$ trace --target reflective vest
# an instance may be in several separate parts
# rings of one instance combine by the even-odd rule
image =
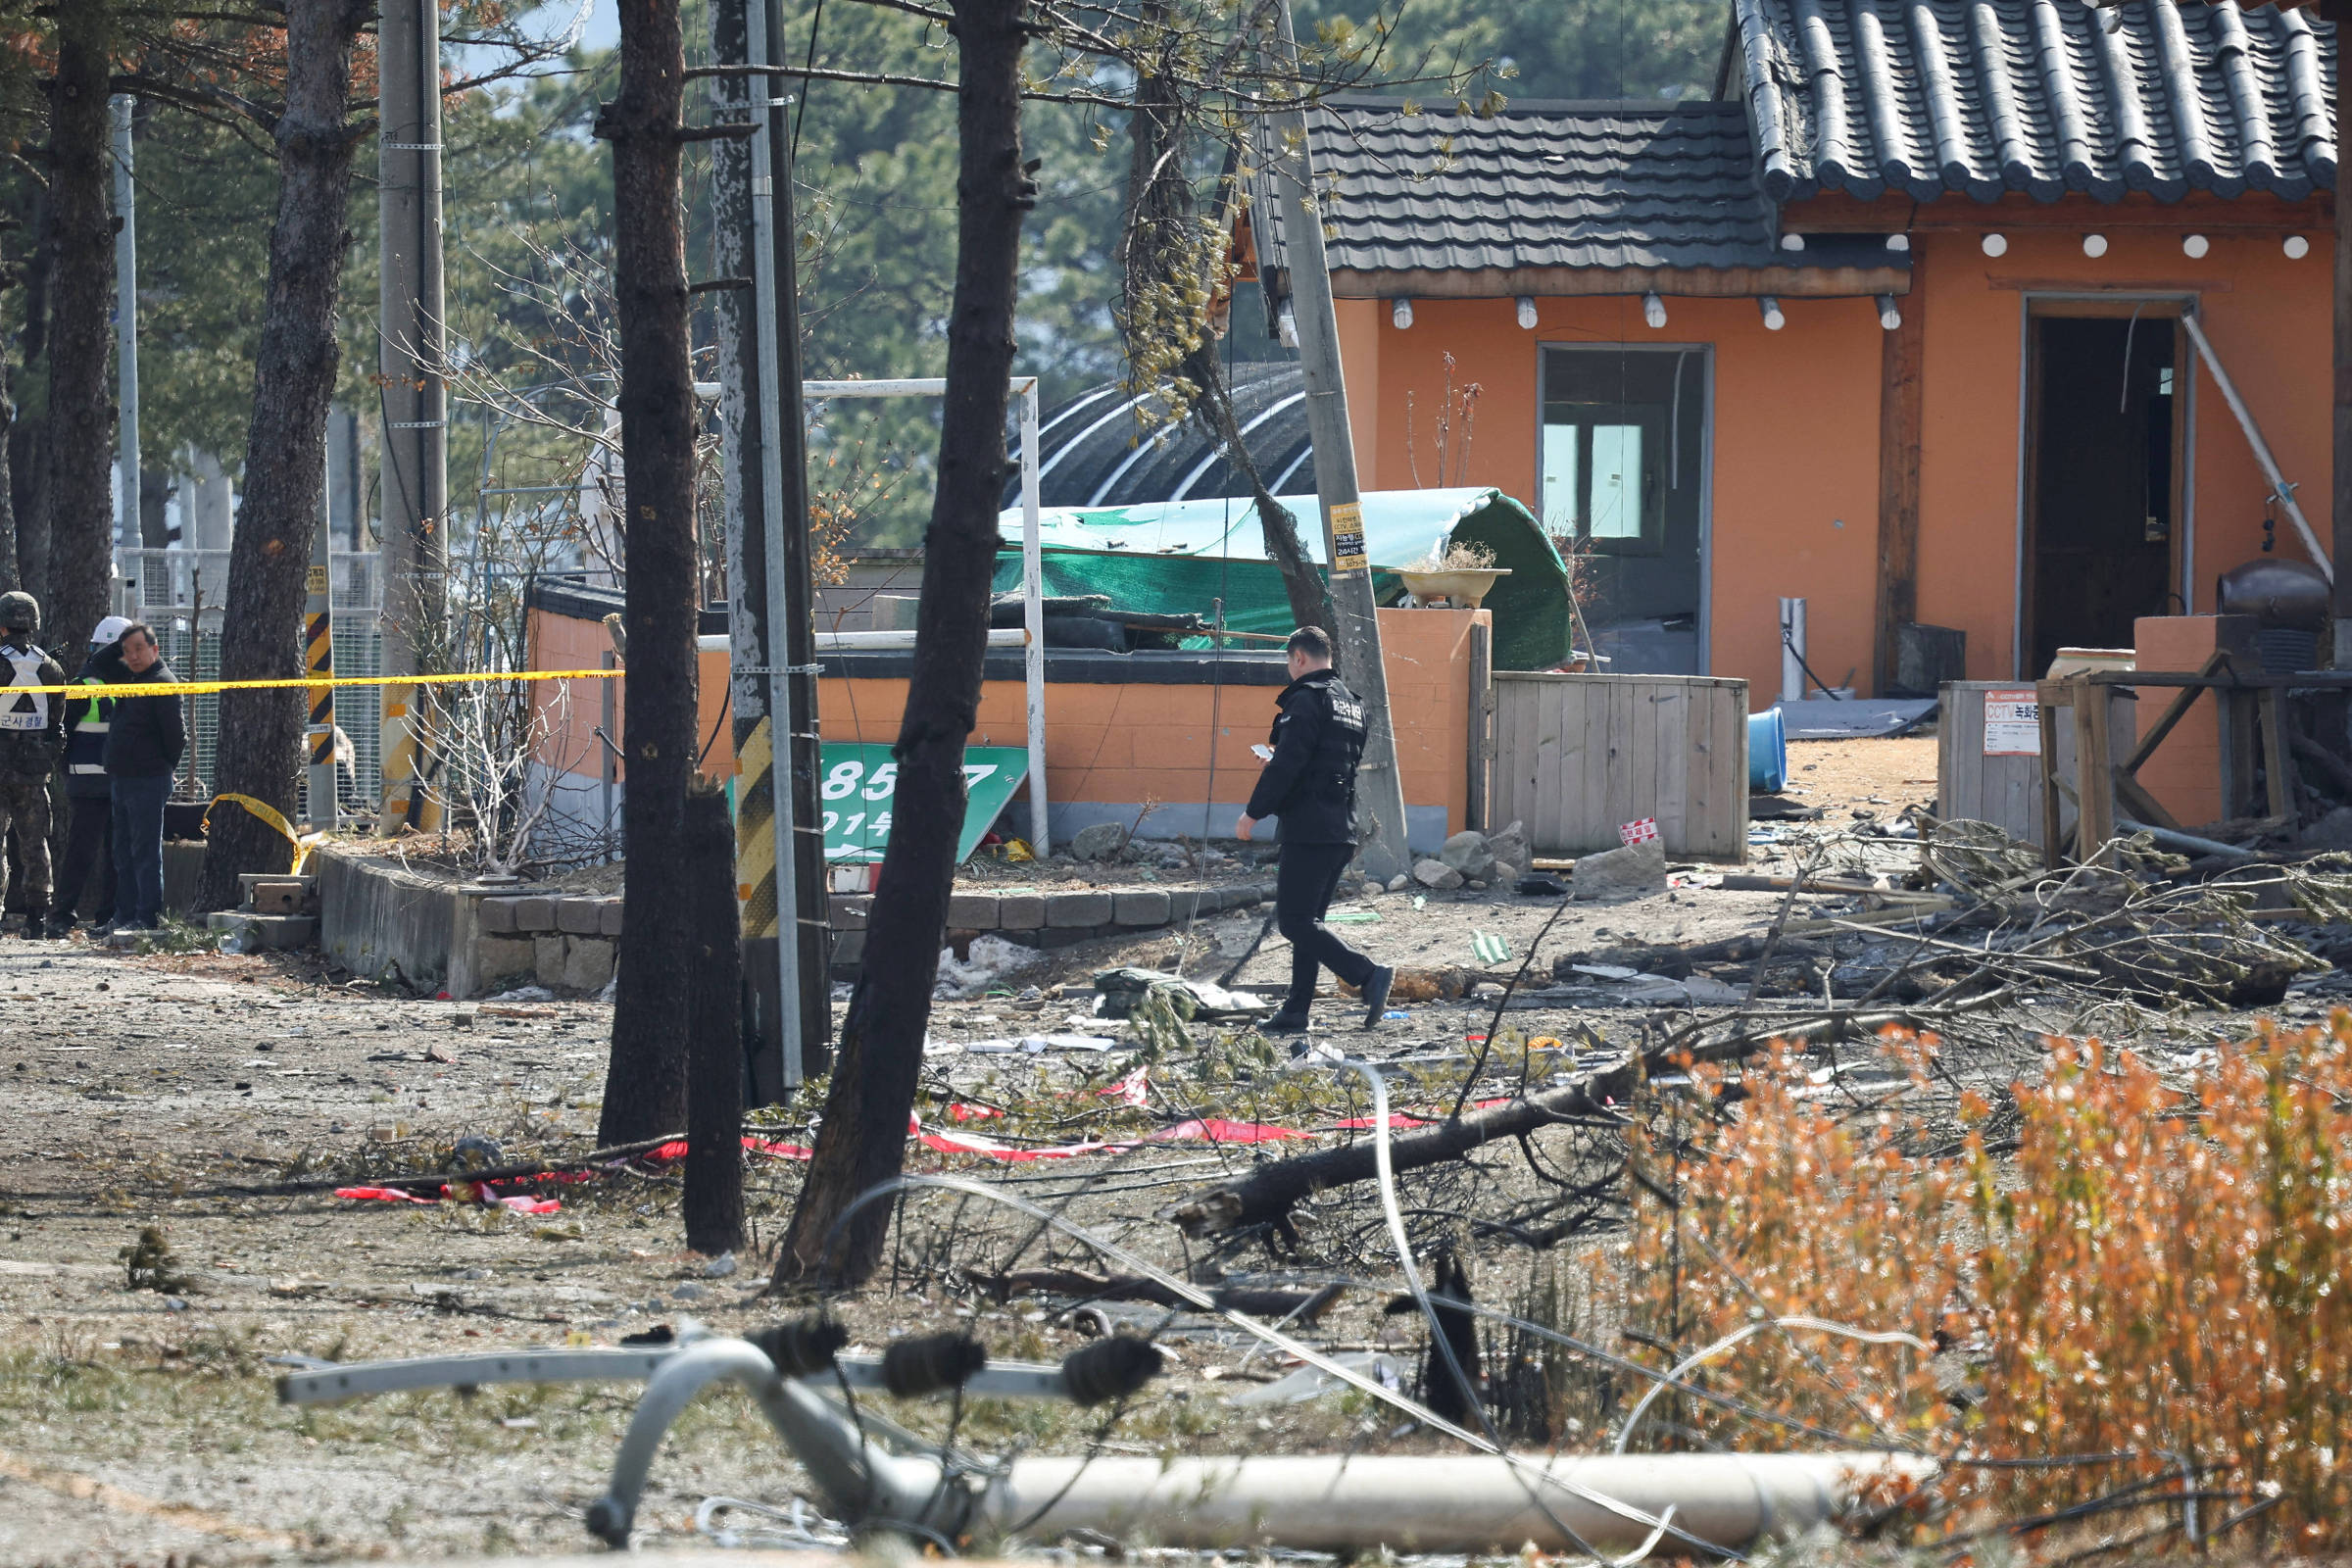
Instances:
[[[36,647],[27,649],[8,646],[0,648],[0,657],[4,657],[15,673],[8,691],[0,691],[0,731],[38,732],[47,728],[49,720],[49,696],[32,691],[9,695],[13,688],[43,685],[41,668],[48,656]]]
[[[67,764],[69,773],[103,777],[105,773],[104,751],[106,737],[110,728],[114,700],[101,698],[67,698]],[[100,676],[88,676],[80,684],[95,686],[105,684]]]

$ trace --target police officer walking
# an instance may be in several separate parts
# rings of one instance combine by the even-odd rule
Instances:
[[[40,625],[40,607],[31,595],[19,591],[0,594],[0,674],[7,682],[0,690],[0,840],[12,829],[16,834],[22,870],[26,938],[48,936],[47,918],[51,897],[50,780],[63,750],[64,703],[50,694],[15,688],[64,685],[64,669],[33,639]]]
[[[1288,997],[1280,1011],[1263,1026],[1271,1033],[1305,1032],[1319,969],[1325,967],[1363,994],[1366,1029],[1378,1026],[1384,1013],[1395,972],[1346,945],[1321,921],[1356,847],[1355,787],[1357,765],[1367,740],[1364,708],[1332,668],[1332,639],[1318,627],[1302,626],[1287,640],[1290,682],[1278,699],[1279,712],[1268,740],[1273,752],[1235,829],[1238,838],[1249,841],[1258,820],[1279,817],[1280,854],[1277,886],[1277,927],[1292,947],[1292,978]]]

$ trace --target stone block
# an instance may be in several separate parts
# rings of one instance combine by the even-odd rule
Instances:
[[[599,912],[598,934],[611,938],[617,938],[622,935],[624,900],[614,897],[598,901]]]
[[[1436,858],[1470,879],[1484,878],[1492,868],[1494,858],[1486,835],[1476,830],[1466,830],[1446,838]]]
[[[950,928],[978,932],[998,929],[999,921],[999,900],[996,895],[980,893],[956,893],[951,895],[947,922]]]
[[[1113,923],[1124,928],[1167,925],[1171,917],[1171,896],[1165,891],[1120,892],[1114,896]]]
[[[536,978],[536,943],[528,938],[485,936],[475,943],[475,969],[477,986],[483,990],[501,988],[509,983]]]
[[[1128,841],[1128,829],[1118,822],[1098,822],[1081,829],[1069,840],[1068,853],[1081,861],[1113,860],[1124,849]]]
[[[554,901],[544,897],[529,897],[514,900],[514,930],[518,932],[549,932],[555,930]]]
[[[1666,890],[1666,869],[1662,843],[1654,840],[1577,858],[1571,877],[1572,894],[1577,901],[1645,896]]]
[[[1060,892],[1046,896],[1046,926],[1054,928],[1067,928],[1109,925],[1113,918],[1113,897],[1107,892]]]
[[[1170,890],[1165,896],[1169,904],[1168,919],[1173,923],[1192,919],[1201,910],[1212,906],[1202,903],[1202,890],[1192,888]]]
[[[1461,887],[1465,879],[1460,871],[1439,859],[1423,858],[1414,863],[1411,873],[1415,881],[1428,888],[1441,891],[1455,889]]]
[[[612,979],[616,945],[612,941],[593,936],[573,936],[564,939],[565,954],[562,983],[564,987],[583,992],[599,992]]]
[[[505,936],[513,933],[517,929],[515,921],[514,900],[504,898],[487,898],[480,901],[477,907],[478,930],[485,935]]]
[[[999,930],[1037,931],[1047,925],[1047,898],[1041,894],[1005,894],[999,896]]]
[[[537,983],[550,987],[563,985],[565,960],[565,939],[559,935],[540,934],[533,938],[535,958],[533,976]]]
[[[589,899],[571,898],[555,901],[556,929],[566,934],[593,936],[600,930],[601,913],[597,902]]]
[[[861,931],[866,927],[871,902],[870,895],[835,895],[830,900],[830,922],[835,931]]]

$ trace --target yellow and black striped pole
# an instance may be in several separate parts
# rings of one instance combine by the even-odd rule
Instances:
[[[309,688],[307,811],[315,829],[332,829],[337,819],[335,686],[319,683]],[[335,674],[332,646],[331,519],[323,516],[318,529],[306,585],[305,671],[308,675],[330,682]]]

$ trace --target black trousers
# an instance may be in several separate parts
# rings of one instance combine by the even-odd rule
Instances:
[[[54,906],[60,918],[77,915],[90,875],[95,870],[99,875],[99,907],[93,918],[104,925],[111,917],[116,900],[116,876],[112,854],[110,798],[73,798],[69,833],[54,898]]]
[[[1310,1008],[1319,967],[1328,968],[1343,981],[1359,988],[1377,967],[1369,957],[1345,944],[1321,922],[1342,876],[1356,852],[1350,844],[1282,844],[1280,851],[1277,885],[1277,928],[1292,947],[1292,981],[1284,1012],[1302,1015]]]

